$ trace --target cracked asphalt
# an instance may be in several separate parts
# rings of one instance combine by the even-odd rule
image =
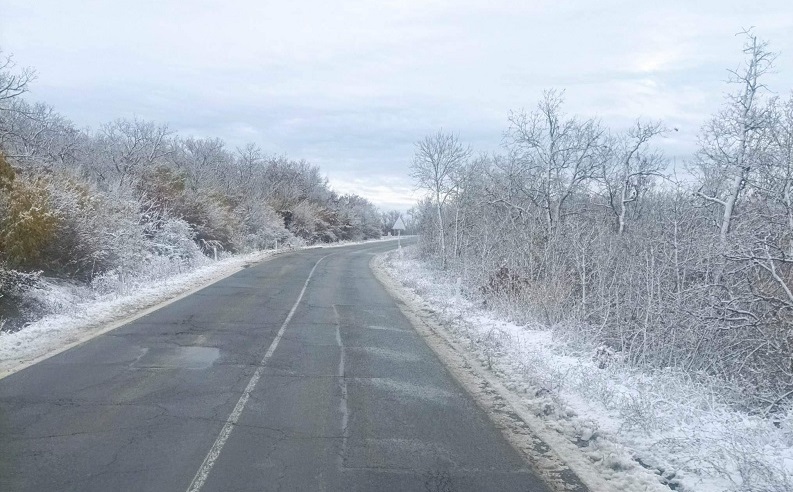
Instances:
[[[204,491],[292,490],[429,491],[548,491],[472,398],[456,383],[369,270],[371,255],[396,247],[392,242],[336,248],[307,250],[286,254],[253,266],[137,320],[0,380],[0,491],[181,491],[189,488],[304,287],[305,292],[274,351],[266,361],[244,407],[200,489]]]

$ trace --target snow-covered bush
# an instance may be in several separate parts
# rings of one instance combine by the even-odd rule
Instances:
[[[194,260],[202,254],[201,250],[195,240],[196,234],[191,226],[187,222],[182,219],[168,217],[163,220],[161,224],[152,232],[149,240],[151,249],[156,255],[173,260],[181,260],[188,263]]]
[[[27,295],[41,284],[40,272],[28,273],[10,269],[0,263],[0,330],[12,331],[18,329],[27,321],[38,314],[39,305]]]
[[[740,392],[733,400],[765,416],[781,411],[793,397],[793,240],[793,170],[793,98],[769,97],[761,78],[773,58],[764,44],[747,32],[745,66],[735,73],[736,90],[700,133],[701,149],[690,161],[691,179],[681,180],[665,172],[667,161],[651,144],[665,132],[659,122],[640,121],[619,132],[606,129],[597,119],[565,115],[563,92],[547,91],[533,110],[511,113],[505,134],[503,155],[445,161],[441,135],[418,141],[415,159],[430,172],[433,164],[443,163],[454,168],[429,187],[425,174],[416,172],[417,183],[432,191],[432,199],[419,204],[414,215],[422,237],[418,240],[421,253],[461,278],[471,297],[521,323],[541,322],[570,338],[586,339],[613,352],[628,365],[659,370],[672,369],[721,380],[725,387]],[[428,160],[424,143],[438,139],[437,155]],[[647,407],[639,400],[625,410],[641,415]]]
[[[282,243],[291,235],[283,226],[283,220],[269,205],[247,201],[239,205],[234,213],[241,218],[244,226],[244,234],[237,241],[243,251],[259,250],[273,248],[277,242]]]
[[[20,274],[40,271],[54,283],[51,299],[64,299],[73,281],[92,285],[94,293],[122,293],[146,281],[163,279],[217,257],[286,245],[376,237],[380,218],[371,203],[354,195],[338,196],[316,165],[279,156],[265,156],[254,143],[232,151],[218,138],[181,138],[165,125],[138,119],[118,119],[100,126],[97,131],[82,130],[44,103],[29,103],[21,98],[34,74],[28,69],[15,72],[9,57],[0,68],[0,109],[0,263]],[[11,306],[9,292],[1,318],[18,317],[46,309],[46,295],[24,297],[30,306],[18,300]]]
[[[41,266],[49,266],[50,260],[44,252],[52,248],[57,238],[56,233],[58,218],[53,206],[46,180],[38,177],[27,179],[17,178],[11,184],[4,198],[4,216],[0,218],[0,251],[5,261],[14,266],[26,269],[31,269]]]
[[[530,412],[539,417],[544,430],[565,438],[619,490],[655,490],[659,483],[679,491],[780,492],[793,490],[793,421],[790,402],[768,418],[748,410],[738,388],[727,386],[721,377],[669,367],[662,369],[625,360],[620,352],[598,343],[597,326],[587,328],[585,337],[572,326],[559,325],[553,330],[537,322],[515,324],[488,310],[481,309],[479,292],[469,292],[469,299],[460,301],[455,295],[454,272],[442,271],[435,262],[417,261],[420,257],[411,247],[400,254],[390,253],[382,261],[390,276],[422,299],[414,305],[433,310],[432,321],[439,323],[439,331],[452,338],[469,356],[477,358]]]

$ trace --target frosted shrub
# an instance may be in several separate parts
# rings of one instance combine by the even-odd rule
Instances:
[[[689,469],[695,470],[712,475],[726,477],[732,486],[728,489],[732,492],[790,492],[793,488],[793,476],[785,465],[785,459],[781,457],[771,458],[765,445],[773,440],[768,436],[763,436],[761,430],[750,426],[737,424],[736,428],[728,429],[712,434],[695,445],[705,447],[708,452],[690,456]],[[684,440],[680,443],[684,448],[693,444]]]
[[[0,264],[0,298],[10,298],[17,297],[38,286],[40,282],[41,272],[36,272],[28,273],[6,268]]]
[[[618,490],[645,490],[638,482],[621,482],[619,477],[647,473],[651,482],[668,484],[676,490],[718,490],[728,492],[793,492],[793,428],[789,402],[765,417],[756,411],[749,413],[738,385],[703,371],[688,370],[684,367],[640,365],[624,357],[624,353],[600,342],[599,334],[604,328],[593,323],[563,323],[554,328],[511,325],[474,306],[479,303],[455,303],[451,301],[453,275],[436,277],[437,262],[419,264],[420,257],[407,250],[403,255],[391,254],[389,272],[435,308],[444,328],[499,378],[507,389],[516,392],[528,409],[573,443],[600,468],[605,468]]]
[[[41,309],[39,303],[29,294],[41,285],[40,272],[26,273],[7,268],[0,264],[0,330],[13,331],[17,329],[32,318]]]
[[[584,371],[575,387],[582,395],[591,400],[599,403],[606,408],[614,408],[617,396],[613,386],[608,377],[599,372]]]
[[[90,286],[95,295],[125,293],[151,280],[161,280],[206,263],[206,256],[224,258],[231,254],[281,246],[298,247],[319,240],[372,238],[380,235],[380,218],[374,205],[357,195],[340,195],[332,190],[317,166],[279,156],[266,156],[254,143],[232,151],[218,138],[181,138],[166,125],[138,119],[117,119],[93,131],[80,129],[44,103],[31,104],[21,98],[34,74],[28,69],[15,76],[11,61],[0,64],[0,80],[14,82],[0,85],[0,260],[6,281],[0,287],[0,326],[19,326],[48,310],[59,310],[68,300],[71,280]],[[20,274],[42,271],[54,290],[31,297],[16,292],[22,285],[18,276],[11,283],[9,269]]]
[[[793,396],[792,338],[793,272],[791,233],[793,210],[788,192],[793,184],[788,157],[793,146],[793,101],[754,99],[758,113],[769,116],[749,129],[757,134],[749,151],[752,165],[732,170],[747,174],[733,190],[734,203],[725,197],[726,184],[735,182],[719,163],[734,166],[734,157],[718,154],[739,145],[721,123],[735,117],[735,104],[722,111],[703,129],[705,146],[692,164],[700,171],[696,185],[663,178],[664,158],[648,143],[663,132],[658,123],[639,122],[619,135],[597,130],[597,120],[566,116],[562,109],[562,94],[550,91],[530,114],[520,112],[510,116],[503,154],[469,161],[458,171],[453,192],[442,204],[428,200],[419,204],[416,216],[422,235],[418,244],[422,256],[447,267],[447,274],[465,279],[467,291],[480,302],[517,323],[541,322],[579,345],[604,346],[628,365],[656,370],[672,369],[721,380],[723,385],[743,393],[730,401],[768,416],[780,410]],[[746,55],[754,56],[764,45],[748,34]],[[558,148],[571,149],[572,155],[555,155]],[[725,217],[725,203],[736,205]],[[439,247],[445,235],[449,248]],[[609,364],[604,355],[598,363]]]
[[[57,241],[57,232],[59,221],[59,214],[53,206],[53,200],[48,188],[47,180],[36,176],[30,178],[17,176],[9,187],[6,196],[0,196],[3,201],[4,216],[0,217],[0,246],[2,246],[0,259],[22,269],[31,270],[37,266],[52,267],[52,261],[47,252],[52,250]]]
[[[188,262],[196,258],[202,254],[200,249],[194,240],[196,234],[191,226],[185,221],[181,219],[171,218],[167,218],[159,228],[154,232],[150,241],[153,252],[160,256],[173,260],[180,260],[184,262]]]
[[[626,428],[639,428],[648,434],[659,428],[658,417],[659,412],[657,406],[660,402],[646,394],[627,394],[618,406],[620,418]]]
[[[34,300],[41,308],[37,315],[66,312],[74,310],[76,306],[83,302],[92,295],[89,288],[82,283],[74,281],[54,279],[47,279],[28,292],[27,296]]]
[[[284,241],[283,246],[287,248],[298,248],[306,246],[307,242],[299,236],[290,236]]]
[[[113,294],[124,292],[124,278],[121,272],[114,270],[109,270],[94,276],[90,283],[91,289],[100,295]]]

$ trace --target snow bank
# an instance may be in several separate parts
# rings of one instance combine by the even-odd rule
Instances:
[[[414,257],[412,247],[403,254],[389,253],[383,257],[381,265],[390,276],[415,295],[431,309],[448,335],[493,372],[507,390],[535,415],[541,416],[543,426],[567,439],[616,490],[658,490],[659,485],[671,490],[707,492],[726,491],[793,491],[793,416],[780,417],[773,421],[736,410],[721,397],[719,383],[701,378],[695,380],[683,373],[668,371],[648,373],[627,366],[606,348],[588,345],[586,340],[573,340],[569,330],[554,331],[542,326],[521,326],[503,320],[458,293],[456,281]]]

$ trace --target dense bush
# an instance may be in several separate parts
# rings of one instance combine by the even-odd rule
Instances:
[[[57,240],[56,232],[59,224],[59,218],[52,204],[52,199],[45,179],[16,179],[5,194],[4,215],[0,220],[0,243],[5,261],[17,268],[32,269],[42,265],[49,266],[50,260],[45,252],[53,249]]]
[[[471,159],[453,136],[437,134],[418,143],[413,173],[434,197],[418,205],[416,215],[422,233],[421,250],[463,277],[471,292],[483,297],[487,303],[519,319],[533,318],[618,352],[620,359],[643,367],[670,368],[721,379],[757,411],[774,413],[793,398],[793,149],[793,98],[766,97],[761,77],[769,69],[771,57],[764,44],[747,35],[745,70],[735,71],[735,91],[721,111],[702,127],[700,151],[690,160],[687,178],[679,180],[666,169],[666,159],[651,146],[654,138],[667,132],[660,123],[640,121],[622,133],[613,133],[594,120],[564,115],[561,93],[547,92],[534,111],[511,114],[505,140],[505,155]]]
[[[94,132],[80,130],[45,104],[30,104],[20,97],[33,76],[30,70],[12,73],[13,65],[7,63],[0,68],[0,80],[14,80],[15,84],[0,84],[0,260],[3,282],[0,292],[0,320],[19,316],[28,274],[80,281],[102,291],[124,290],[136,279],[158,279],[198,264],[220,252],[235,253],[275,247],[277,243],[299,244],[373,238],[380,235],[380,215],[371,203],[357,196],[340,196],[331,190],[316,165],[263,154],[253,143],[231,152],[220,139],[181,138],[164,125],[137,120],[118,119],[102,126]]]

